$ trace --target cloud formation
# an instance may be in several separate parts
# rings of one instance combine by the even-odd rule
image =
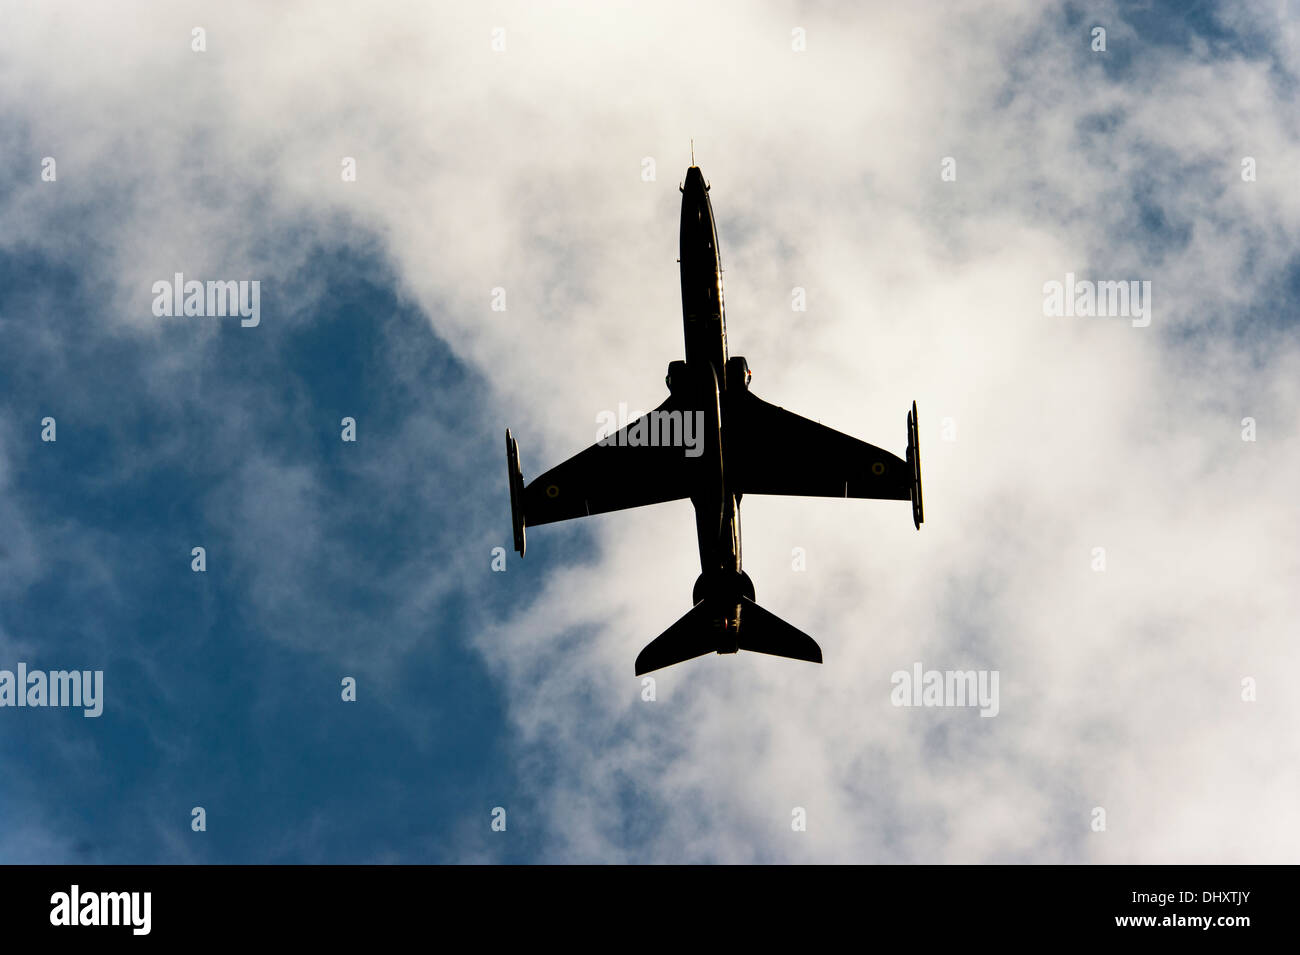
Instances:
[[[42,372],[16,376],[0,429],[0,479],[24,483],[0,508],[14,586],[31,591],[64,553],[92,565],[123,610],[108,629],[138,620],[129,539],[142,532],[186,553],[172,525],[125,516],[97,549],[76,535],[97,521],[81,513],[65,539],[33,517],[34,405],[57,396],[74,420],[104,416],[95,472],[161,506],[148,477],[168,468],[194,496],[183,511],[223,545],[232,569],[210,607],[228,606],[259,635],[249,652],[312,654],[323,674],[356,666],[384,687],[384,724],[449,771],[483,756],[444,748],[459,727],[430,722],[401,670],[419,658],[474,668],[498,697],[509,792],[464,798],[466,819],[485,818],[493,799],[528,807],[508,835],[547,861],[1258,862],[1296,859],[1297,704],[1283,682],[1296,660],[1297,506],[1296,194],[1295,31],[1252,5],[1225,5],[1200,19],[1026,2],[954,6],[501,4],[491,9],[391,3],[343,13],[311,5],[86,6],[71,16],[22,9],[0,43],[6,168],[0,192],[7,269],[27,256],[29,301],[6,300],[0,334]],[[709,657],[657,674],[657,701],[642,702],[635,653],[685,611],[697,569],[690,507],[681,502],[530,533],[528,560],[492,575],[489,549],[509,545],[501,434],[514,428],[528,479],[593,441],[599,410],[657,405],[666,362],[681,356],[676,186],[693,136],[718,218],[732,353],[747,356],[761,397],[898,452],[910,400],[919,402],[928,523],[916,534],[904,504],[746,498],[745,561],[761,604],[819,639],[824,667],[752,655]],[[151,283],[175,273],[263,282],[262,324],[248,330],[153,317]],[[913,665],[1000,671],[1000,714],[890,706],[890,675]],[[1152,283],[1153,322],[1043,315],[1043,285],[1069,274]],[[310,857],[346,823],[339,794],[284,853]],[[404,761],[391,760],[372,806],[412,806]],[[335,423],[366,401],[358,454],[338,455]],[[458,858],[500,858],[506,851],[456,824]],[[250,744],[225,756],[254,775],[269,756],[250,721]],[[159,747],[186,745],[158,715],[140,717]],[[153,416],[203,425],[204,443],[174,425],[141,439]],[[73,275],[81,312],[43,290]],[[449,851],[421,832],[405,857]],[[19,620],[33,634],[54,616],[28,608]],[[58,159],[57,183],[39,180],[41,157]],[[792,288],[806,289],[808,311],[791,311]],[[1107,28],[1107,51],[1090,49],[1095,25]],[[790,830],[795,807],[807,810],[807,832]],[[383,290],[340,300],[340,288]]]

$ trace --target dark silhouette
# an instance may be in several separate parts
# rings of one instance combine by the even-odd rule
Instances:
[[[694,505],[702,571],[693,588],[693,609],[642,650],[635,663],[638,675],[710,652],[733,653],[741,649],[821,663],[821,649],[811,637],[756,605],[753,584],[741,568],[739,505],[744,493],[911,500],[914,523],[919,530],[923,517],[915,401],[907,418],[907,460],[763,401],[748,391],[751,374],[745,358],[727,356],[722,277],[709,189],[698,166],[691,165],[681,188],[680,264],[686,360],[670,362],[666,382],[671,395],[657,408],[524,486],[517,443],[507,428],[506,437],[514,542],[521,558],[525,550],[525,527],[689,497]]]

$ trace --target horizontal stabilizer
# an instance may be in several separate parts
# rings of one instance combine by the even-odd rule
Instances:
[[[712,652],[724,653],[746,650],[817,663],[823,662],[820,647],[810,636],[787,623],[743,595],[739,599],[739,632],[726,633],[724,621],[727,617],[726,605],[710,599],[701,600],[694,608],[643,649],[637,658],[635,668],[637,676]]]
[[[818,663],[822,663],[822,654],[819,646],[813,638],[764,609],[747,597],[742,596],[741,623],[739,633],[739,649]]]
[[[685,661],[716,650],[718,645],[717,634],[709,613],[707,601],[701,601],[690,611],[644,648],[638,656],[635,667],[637,676],[677,663]]]

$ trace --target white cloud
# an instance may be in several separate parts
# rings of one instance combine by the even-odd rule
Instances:
[[[1132,60],[1110,74],[1060,9],[1025,4],[860,10],[708,5],[439,7],[391,4],[343,14],[316,6],[139,8],[61,18],[30,8],[0,42],[5,113],[25,118],[33,173],[4,203],[9,239],[82,261],[112,291],[104,319],[148,332],[148,283],[172,272],[286,280],[302,267],[304,243],[275,231],[285,221],[310,223],[311,238],[380,240],[404,287],[455,351],[490,381],[502,421],[517,428],[528,478],[590,442],[599,409],[656,404],[665,363],[680,356],[676,184],[692,135],[719,215],[732,352],[750,358],[759,395],[899,452],[908,402],[921,405],[928,525],[915,535],[904,504],[745,500],[746,551],[761,603],[817,636],[827,655],[823,668],[750,655],[710,657],[659,674],[660,702],[639,702],[634,653],[686,609],[696,559],[689,508],[678,504],[593,521],[600,549],[591,566],[553,569],[535,602],[478,642],[508,692],[522,766],[548,765],[532,796],[546,809],[547,849],[555,859],[1257,862],[1295,859],[1297,704],[1283,681],[1294,665],[1298,349],[1250,309],[1279,307],[1300,214],[1288,174],[1300,145],[1275,68],[1295,72],[1294,43],[1253,60],[1152,45],[1110,11],[1110,50]],[[936,667],[994,667],[1002,673],[1002,714],[893,709],[888,674],[917,660]],[[1043,317],[1041,287],[1068,272],[1154,281],[1154,323]],[[62,155],[57,187],[35,180],[36,160]],[[549,564],[547,528],[531,533],[529,562]],[[188,52],[190,26],[208,27],[208,53]],[[1240,156],[1259,157],[1259,182],[1240,182]],[[358,158],[358,182],[339,182],[340,157]],[[790,832],[791,807],[809,809],[809,832]],[[809,312],[788,310],[794,285],[809,289]],[[1245,415],[1260,420],[1258,443],[1237,437]],[[1259,702],[1239,702],[1244,676],[1259,679]],[[789,51],[791,27],[808,29],[808,52]],[[788,570],[794,545],[810,553],[805,575]],[[1092,807],[1107,808],[1109,831],[1088,831]],[[958,181],[940,182],[941,157],[957,158]],[[491,312],[489,290],[507,288],[509,311]],[[490,52],[493,26],[506,26],[507,53]],[[940,418],[957,419],[957,442],[939,440]],[[639,181],[645,155],[658,160],[658,182]],[[1091,547],[1107,548],[1108,570],[1090,570]]]

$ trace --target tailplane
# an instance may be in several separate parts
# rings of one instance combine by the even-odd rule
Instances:
[[[764,609],[747,596],[740,595],[736,604],[707,599],[699,601],[689,612],[643,649],[636,660],[636,675],[640,675],[712,652],[729,653],[745,650],[818,663],[823,662],[820,647],[813,638]]]
[[[720,627],[716,622],[711,622],[708,601],[701,601],[690,611],[644,648],[638,656],[635,666],[637,676],[714,651],[717,647]]]
[[[822,664],[822,655],[820,647],[812,637],[784,621],[746,597],[742,597],[741,624],[739,635],[739,649]]]

